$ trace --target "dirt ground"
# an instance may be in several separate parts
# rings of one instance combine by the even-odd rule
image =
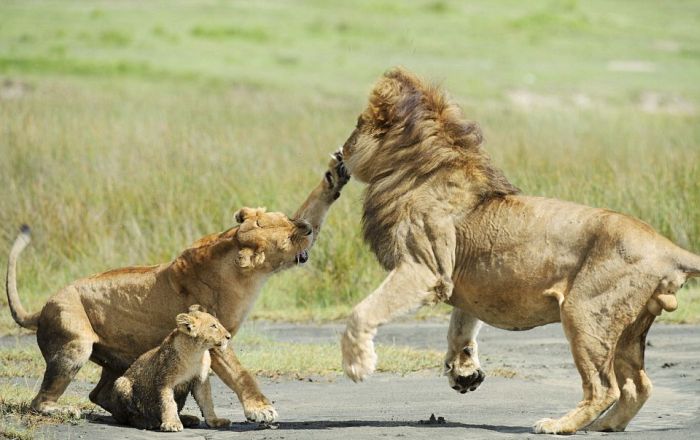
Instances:
[[[531,424],[542,417],[558,417],[575,406],[581,395],[579,377],[573,365],[566,341],[559,325],[552,325],[524,332],[507,332],[485,326],[479,339],[483,366],[488,370],[516,371],[514,378],[489,377],[477,391],[461,395],[451,390],[437,369],[405,376],[378,374],[361,384],[355,384],[340,375],[328,378],[260,380],[264,391],[273,401],[280,415],[279,424],[273,429],[263,429],[255,424],[244,423],[240,406],[234,394],[214,377],[214,398],[219,416],[231,418],[234,422],[228,430],[187,429],[182,433],[171,434],[141,431],[115,425],[109,416],[96,414],[77,426],[53,426],[42,431],[46,438],[103,440],[116,438],[133,439],[180,438],[313,439],[422,438],[441,439],[542,438],[530,433]],[[648,439],[684,439],[700,437],[700,326],[655,325],[650,332],[647,350],[647,369],[655,387],[651,398],[624,433],[579,433],[596,437]],[[381,327],[377,340],[384,343],[442,350],[445,346],[446,322],[410,322]],[[264,323],[251,323],[250,327],[276,340],[302,342],[320,342],[337,341],[343,325],[316,326]],[[184,413],[198,414],[191,400]],[[437,418],[444,417],[444,423],[429,423],[432,414]],[[77,384],[73,387],[84,387],[87,395],[89,384]]]

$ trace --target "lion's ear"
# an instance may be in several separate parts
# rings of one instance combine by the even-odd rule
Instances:
[[[237,263],[240,267],[245,268],[249,267],[253,268],[262,264],[265,260],[265,256],[264,252],[260,251],[257,252],[250,248],[244,248],[239,251],[237,258]]]
[[[394,118],[395,108],[401,93],[401,84],[393,78],[389,78],[385,76],[381,78],[375,85],[369,99],[369,104],[368,111],[370,112],[369,119],[379,126],[389,125]]]
[[[193,317],[186,313],[181,313],[176,316],[176,321],[178,330],[185,334],[195,337],[197,333],[195,326],[195,321]]]

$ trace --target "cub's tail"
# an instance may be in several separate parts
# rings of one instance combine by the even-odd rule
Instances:
[[[16,284],[16,269],[18,257],[31,240],[30,233],[30,228],[26,225],[22,225],[20,231],[13,245],[9,255],[6,282],[6,291],[8,300],[8,304],[14,320],[22,327],[32,330],[37,330],[39,313],[29,314],[26,312],[20,301]]]

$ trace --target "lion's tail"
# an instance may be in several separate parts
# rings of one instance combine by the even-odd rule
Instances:
[[[681,249],[681,254],[678,259],[679,268],[682,272],[686,273],[688,277],[700,277],[700,256],[687,251]]]
[[[29,314],[26,312],[20,301],[16,284],[16,273],[17,259],[21,253],[29,243],[31,239],[30,234],[30,228],[26,225],[22,225],[20,232],[13,245],[9,255],[6,282],[6,291],[8,300],[8,304],[14,320],[22,327],[32,330],[36,330],[38,326],[39,313]]]

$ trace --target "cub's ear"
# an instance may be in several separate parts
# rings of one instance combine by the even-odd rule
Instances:
[[[177,315],[176,320],[178,330],[185,334],[195,337],[197,334],[195,326],[195,321],[193,317],[186,313],[182,313]]]
[[[265,255],[263,251],[256,252],[250,248],[242,248],[238,254],[237,263],[240,267],[245,268],[254,268],[262,264],[265,260]]]
[[[242,223],[248,219],[257,215],[262,214],[266,212],[266,208],[262,207],[255,208],[243,207],[234,214],[235,221],[239,223]]]
[[[188,308],[188,312],[201,312],[208,313],[208,311],[204,306],[197,304],[193,304]]]

